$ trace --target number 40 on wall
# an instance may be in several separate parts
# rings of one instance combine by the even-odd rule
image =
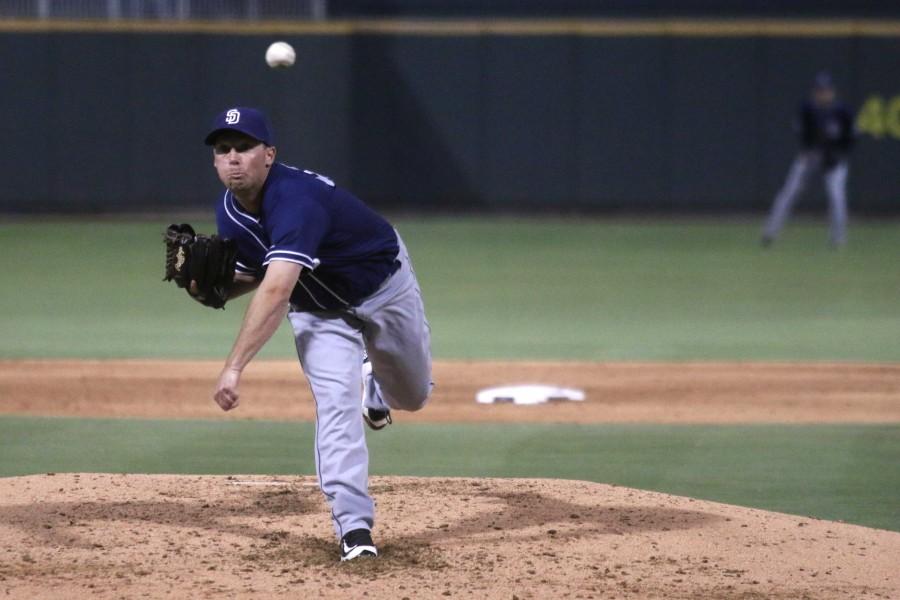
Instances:
[[[866,99],[859,112],[856,123],[858,131],[872,136],[878,140],[886,136],[895,139],[900,139],[900,95],[892,98],[885,98],[876,94]]]

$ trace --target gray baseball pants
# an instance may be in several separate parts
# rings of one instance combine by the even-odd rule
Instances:
[[[793,162],[785,182],[775,199],[763,231],[763,236],[770,240],[776,239],[787,220],[796,201],[803,193],[814,176],[822,175],[829,202],[830,238],[831,244],[837,246],[842,245],[846,242],[847,214],[846,185],[848,173],[847,161],[843,160],[830,170],[824,172],[822,152],[808,151],[799,153]]]
[[[371,529],[374,524],[374,503],[368,492],[368,453],[362,416],[362,362],[366,352],[374,368],[367,384],[365,404],[371,408],[385,408],[414,411],[424,407],[433,386],[431,375],[430,331],[418,283],[406,248],[398,234],[400,267],[379,289],[358,306],[344,311],[324,312],[289,312],[288,317],[293,329],[298,356],[316,403],[315,463],[320,487],[330,507],[336,534],[339,538],[357,528]]]

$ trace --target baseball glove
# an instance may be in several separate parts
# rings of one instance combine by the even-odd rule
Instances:
[[[178,287],[184,288],[191,297],[206,306],[214,308],[224,308],[233,281],[237,254],[235,241],[214,235],[210,236],[195,233],[194,229],[188,224],[174,225],[167,227],[164,239],[166,246],[165,275],[164,281],[174,281]],[[191,292],[191,281],[196,282],[196,293]]]

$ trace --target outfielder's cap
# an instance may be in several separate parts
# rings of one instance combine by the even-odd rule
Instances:
[[[273,145],[273,136],[267,119],[263,112],[257,109],[246,107],[234,107],[224,111],[215,118],[211,131],[205,138],[205,145],[213,145],[216,136],[222,131],[237,131],[260,141],[269,146]]]

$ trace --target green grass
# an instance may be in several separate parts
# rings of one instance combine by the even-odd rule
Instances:
[[[900,227],[893,221],[854,224],[849,247],[837,253],[827,248],[825,225],[811,221],[790,226],[782,243],[767,252],[757,247],[758,223],[698,221],[641,222],[583,219],[440,218],[395,220],[413,254],[433,328],[435,356],[440,359],[727,360],[794,360],[898,361],[900,357],[900,270],[895,266]],[[896,426],[603,426],[422,425],[399,427],[370,438],[373,474],[544,477],[586,479],[885,528],[900,531],[900,428]],[[6,258],[5,284],[0,287],[0,358],[225,358],[238,329],[247,300],[241,299],[219,312],[192,303],[181,290],[162,282],[162,232],[169,221],[151,222],[0,222],[0,250]],[[2,417],[0,421],[0,475],[63,471],[214,473],[313,473],[312,424],[223,421],[151,421]],[[293,339],[285,326],[260,354],[266,358],[293,358]]]
[[[900,531],[900,468],[900,427],[895,425],[751,426],[571,425],[403,425],[369,436],[372,473],[421,476],[546,477],[596,481]],[[48,472],[233,473],[314,474],[312,423],[118,420],[0,417],[0,476]]]
[[[900,231],[897,221],[854,224],[849,246],[838,253],[827,248],[825,224],[807,222],[789,226],[783,242],[766,252],[757,246],[758,223],[700,221],[626,222],[593,219],[409,218],[395,221],[413,253],[434,334],[436,358],[493,359],[682,360],[815,360],[896,361],[900,358],[900,271],[895,264]],[[5,284],[0,290],[0,358],[39,357],[112,357],[221,358],[228,352],[248,300],[240,299],[223,311],[213,311],[190,301],[182,291],[161,282],[163,254],[161,235],[167,221],[155,222],[102,222],[0,223],[0,249],[7,258]],[[285,325],[262,352],[263,357],[294,357],[291,334]]]

